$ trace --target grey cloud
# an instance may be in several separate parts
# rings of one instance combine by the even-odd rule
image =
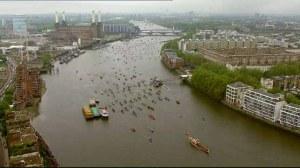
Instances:
[[[64,2],[53,1],[0,1],[0,14],[7,14],[5,13],[14,14],[37,13],[53,13],[57,11],[65,10],[67,12],[89,12],[94,9],[97,10],[101,10],[104,12],[129,12],[133,13],[154,12],[182,12],[193,11],[202,13],[219,14],[252,14],[256,12],[276,14],[300,14],[300,0],[174,0],[172,1],[130,1],[102,1],[98,2],[94,1],[62,1]]]

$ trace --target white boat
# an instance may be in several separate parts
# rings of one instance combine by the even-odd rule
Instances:
[[[103,109],[100,111],[101,117],[106,118],[110,117],[109,116],[109,112],[105,109]]]
[[[81,51],[80,49],[79,54],[83,54],[87,51],[82,50]]]
[[[96,100],[94,99],[90,99],[89,102],[90,107],[96,107]]]

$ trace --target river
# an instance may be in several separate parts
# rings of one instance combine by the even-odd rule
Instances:
[[[160,61],[159,50],[164,41],[171,39],[171,37],[142,37],[128,41],[120,41],[112,43],[98,50],[89,50],[84,54],[67,64],[55,64],[56,73],[43,75],[47,88],[39,107],[39,114],[32,122],[34,126],[44,138],[61,166],[300,166],[300,137],[278,129],[245,116],[209,99],[204,95],[197,93],[189,87],[181,83],[176,76],[164,67]],[[108,121],[99,120],[85,121],[81,110],[83,105],[86,105],[91,97],[96,97],[102,106],[107,106],[110,112],[110,117]],[[202,143],[208,146],[211,151],[210,155],[197,151],[189,144],[185,135],[187,131],[200,139]],[[151,78],[156,76],[166,81],[165,86],[161,88],[153,88],[149,83]],[[154,111],[146,107],[148,106],[154,107]],[[151,119],[150,114],[154,116],[155,120]],[[134,127],[136,132],[131,131]]]

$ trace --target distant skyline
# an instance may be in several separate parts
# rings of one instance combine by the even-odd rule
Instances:
[[[49,13],[53,13],[56,11],[64,11],[67,13],[88,13],[94,10],[100,10],[104,13],[162,13],[185,12],[193,11],[198,13],[207,14],[252,14],[256,13],[271,14],[296,15],[300,15],[300,0],[184,0],[162,1],[126,1],[121,1],[0,1],[0,14],[28,14]]]

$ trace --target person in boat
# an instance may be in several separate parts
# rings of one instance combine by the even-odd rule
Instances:
[[[192,138],[191,141],[193,144],[199,144],[199,140],[195,138]]]

